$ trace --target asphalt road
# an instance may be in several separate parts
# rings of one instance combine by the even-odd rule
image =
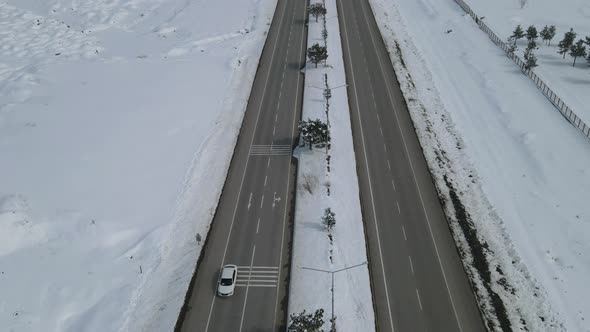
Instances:
[[[279,0],[254,83],[240,134],[220,201],[197,271],[192,283],[188,300],[179,319],[177,331],[276,331],[285,329],[286,319],[289,264],[295,167],[291,154],[297,123],[300,118],[301,100],[304,79],[299,69],[305,61],[306,30],[305,23],[305,0]],[[238,265],[238,280],[234,295],[225,299],[216,296],[216,285],[221,267],[226,264]]]
[[[474,297],[451,235],[425,160],[387,52],[367,0],[338,0],[349,99],[363,213],[368,242],[370,268],[378,331],[461,331],[466,332],[485,331]]]

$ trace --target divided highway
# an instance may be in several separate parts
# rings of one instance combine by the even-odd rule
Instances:
[[[367,0],[338,0],[339,15],[352,124],[364,221],[368,242],[372,288],[376,313],[376,321],[379,331],[455,331],[472,332],[485,330],[476,302],[457,252],[411,120],[386,49]]]
[[[279,0],[259,65],[240,134],[220,201],[197,271],[190,288],[190,294],[177,323],[177,331],[269,331],[286,330],[289,261],[295,169],[291,154],[300,113],[304,77],[299,71],[305,62],[306,29],[305,24],[306,2],[299,0]],[[216,297],[216,285],[221,266],[233,263],[238,266],[237,282],[234,295],[227,298]]]

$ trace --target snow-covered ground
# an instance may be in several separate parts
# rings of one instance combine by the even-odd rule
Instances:
[[[590,188],[590,143],[560,115],[535,86],[453,0],[370,0],[386,42],[426,156],[445,206],[453,232],[462,252],[487,321],[494,331],[510,325],[513,330],[544,331],[590,331],[590,290],[586,282],[590,269],[590,205],[586,203]],[[586,11],[582,0],[553,2],[555,6],[572,8],[574,4],[580,4],[578,18]],[[557,18],[562,11],[543,9],[539,13],[557,22],[566,22],[571,17]],[[549,79],[552,89],[566,89],[564,79]],[[504,33],[511,31],[515,22],[502,21]],[[486,1],[486,8],[500,6],[507,1]],[[531,17],[520,23],[542,24],[552,22],[537,20]],[[526,4],[531,5],[550,2],[538,0]],[[487,20],[495,13],[480,13]],[[501,305],[491,303],[498,298],[503,300]],[[541,71],[546,60],[541,53]],[[588,69],[575,68],[586,74]],[[564,29],[557,26],[561,37]],[[576,94],[580,99],[588,95]],[[556,57],[556,64],[562,60]]]
[[[326,123],[325,103],[323,95],[324,74],[328,74],[328,85],[333,88],[329,111],[331,146],[328,153],[322,147],[309,150],[309,146],[297,147],[298,165],[296,208],[289,299],[289,314],[298,314],[305,310],[310,313],[320,308],[324,309],[324,331],[330,331],[331,305],[331,273],[303,269],[309,268],[333,271],[359,264],[362,265],[334,274],[334,309],[337,331],[375,331],[375,326],[368,268],[366,264],[367,258],[359,195],[347,93],[343,85],[346,81],[335,0],[326,0],[327,18],[326,25],[328,33],[327,44],[328,54],[327,67],[320,63],[316,69],[309,61],[306,67],[302,119],[320,119]],[[321,34],[323,27],[322,19],[317,23],[311,17],[309,23],[308,47],[315,43],[324,44]],[[335,214],[336,223],[332,231],[333,243],[329,240],[327,228],[321,222],[326,208],[330,208]]]
[[[195,240],[197,232],[204,238],[218,199],[238,133],[258,61],[276,3],[276,0],[208,1],[172,0],[5,0],[0,3],[0,331],[166,331],[173,327],[201,248]]]
[[[557,53],[559,41],[563,39],[565,33],[572,27],[577,34],[576,41],[590,35],[590,2],[586,0],[497,0],[493,1],[479,0],[464,0],[478,16],[485,16],[484,21],[499,37],[505,40],[511,35],[515,27],[520,23],[525,31],[528,26],[534,25],[540,33],[545,25],[549,26],[555,25],[557,31],[550,46],[545,45],[540,37],[537,42],[539,49],[535,51],[539,66],[534,69],[535,73],[545,81],[586,124],[590,124],[590,94],[588,94],[588,86],[590,82],[590,72],[589,63],[584,58],[577,58],[575,67],[572,66],[574,60],[568,53],[564,60],[562,55]],[[519,49],[515,53],[522,58],[527,42],[524,38],[517,43]],[[521,2],[526,4],[521,8]]]

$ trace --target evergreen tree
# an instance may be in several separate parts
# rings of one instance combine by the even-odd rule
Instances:
[[[323,147],[328,145],[330,141],[330,135],[328,126],[319,119],[313,120],[309,119],[306,121],[300,121],[298,127],[300,134],[304,144],[309,144],[311,150],[314,146],[318,146]]]
[[[537,59],[533,52],[534,49],[536,49],[536,42],[533,40],[531,40],[528,45],[524,52],[525,65],[525,69],[530,70],[538,66],[537,64]]]
[[[327,11],[323,4],[319,3],[315,3],[310,6],[308,10],[310,14],[314,16],[316,21],[317,23],[318,21],[318,17],[321,16],[325,16],[327,12]]]
[[[570,49],[571,47],[574,43],[576,37],[576,33],[570,27],[570,31],[565,33],[563,40],[560,41],[558,45],[559,49],[558,53],[563,55],[564,60],[565,56]]]
[[[590,37],[586,36],[584,42],[586,45],[590,47]]]
[[[306,314],[305,310],[298,315],[292,314],[290,316],[290,324],[288,328],[288,332],[324,332],[321,328],[324,323],[323,317],[324,309],[317,309],[314,314]]]
[[[551,40],[555,37],[556,31],[556,27],[553,25],[549,27],[548,44],[549,47],[550,45]]]
[[[583,39],[579,39],[576,43],[571,46],[570,51],[570,55],[574,58],[573,65],[574,67],[577,57],[584,57],[587,55],[586,46],[584,45],[584,41]]]
[[[513,32],[513,33],[509,38],[510,41],[513,41],[513,44],[516,44],[517,41],[525,36],[525,33],[520,24],[519,23]]]
[[[331,208],[326,208],[323,216],[322,219],[323,224],[327,227],[328,231],[331,231],[335,225],[336,224],[335,213],[331,211]]]
[[[539,34],[543,41],[546,42],[549,40],[549,33],[550,35],[549,27],[546,25],[540,32]]]
[[[536,28],[532,25],[528,27],[526,33],[526,37],[528,41],[535,40],[538,38],[538,33]]]
[[[326,46],[321,46],[317,43],[315,43],[307,50],[307,54],[311,62],[315,64],[316,69],[317,68],[317,64],[327,59],[328,55]]]

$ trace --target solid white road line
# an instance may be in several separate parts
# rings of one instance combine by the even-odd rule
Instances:
[[[412,256],[408,256],[409,260],[410,268],[413,275],[414,275],[414,270],[413,263],[411,257]]]
[[[405,150],[413,176],[413,180],[417,188],[423,212],[424,212],[428,226],[430,235],[433,242],[436,254],[443,277],[457,324],[460,331],[463,331],[449,286],[445,271],[439,253],[437,243],[434,237],[429,219],[428,214],[425,208],[424,201],[422,196],[420,187],[417,182],[415,171],[411,159],[404,134],[402,130],[397,111],[393,105],[394,105],[393,99],[391,95],[391,88],[384,71],[381,57],[378,51],[377,53],[378,61],[380,68],[380,72],[383,78],[386,83],[388,96],[393,110]],[[377,49],[375,39],[370,28],[369,30],[374,50]],[[362,10],[366,19],[367,17],[365,6],[363,6],[361,1]]]
[[[286,223],[287,213],[287,208],[288,204],[285,204],[282,229],[281,243],[279,257],[279,268],[283,267],[282,266],[282,256],[284,244],[284,236]],[[297,107],[297,102],[295,102],[293,112],[291,140],[291,146],[293,146],[294,141],[296,121]],[[278,306],[278,302],[280,290],[278,288],[276,294],[274,316],[273,323],[273,327],[276,326],[276,319]],[[289,177],[291,173],[291,162],[289,162],[289,166],[287,176],[287,186],[286,191],[284,197],[288,199],[288,195],[290,188],[290,184]],[[298,96],[299,92],[300,78],[301,74],[297,73],[297,77],[296,88],[295,96]],[[299,50],[304,49],[304,38],[306,34],[302,33]],[[278,281],[280,286],[281,278],[281,270],[279,269]],[[306,6],[303,6],[303,13],[302,17],[305,17]],[[303,62],[302,56],[304,52],[300,54],[299,62]],[[294,22],[295,18],[295,10],[291,21]]]
[[[248,277],[248,281],[246,287],[246,291],[244,301],[241,318],[239,331],[241,332],[242,331],[244,316],[247,302],[249,287],[250,282],[250,278],[251,272],[250,275]],[[256,246],[254,245],[251,259],[251,263],[250,266],[254,265],[253,264],[255,253]]]
[[[238,204],[246,174],[247,168],[249,161],[249,155],[246,160],[246,164],[244,168],[236,202],[228,234],[224,251],[221,262],[220,269],[223,265],[226,256],[231,234],[233,227],[237,210]],[[271,67],[277,47],[277,43],[280,33],[283,17],[286,11],[286,3],[283,10],[283,12],[280,17],[277,34],[271,55],[270,65]],[[262,107],[262,101],[258,108],[257,114],[254,127],[254,131],[252,135],[250,146],[254,145],[253,144],[255,135]],[[209,326],[212,313],[216,298],[216,294],[214,294],[212,300],[208,317],[206,325],[205,332],[207,332]],[[262,94],[261,100],[263,100],[266,93],[267,86],[271,71],[269,68],[263,89]]]
[[[419,293],[418,289],[416,287],[416,293],[417,297],[420,310],[421,312],[423,309]]]
[[[356,86],[356,81],[353,68],[350,62],[348,65],[352,76],[352,86],[355,94],[356,110],[360,126],[361,138],[363,149],[365,165],[366,168],[370,194],[372,207],[374,223],[377,235],[377,242],[384,286],[388,309],[391,331],[394,331],[393,321],[386,277],[384,266],[382,250],[380,240],[378,224],[376,216],[376,212],[372,187],[372,183],[370,174],[365,142],[362,121],[360,114],[360,107],[358,99],[358,92]],[[344,15],[344,10],[342,10],[342,18],[344,26],[344,34],[346,37],[347,43],[347,51],[349,59],[352,59],[350,47],[350,41],[346,21],[346,15]]]

